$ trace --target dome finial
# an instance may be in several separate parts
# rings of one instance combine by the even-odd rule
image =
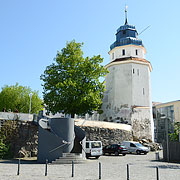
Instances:
[[[128,6],[126,4],[125,9],[125,25],[129,24],[128,23],[127,16],[127,10]]]

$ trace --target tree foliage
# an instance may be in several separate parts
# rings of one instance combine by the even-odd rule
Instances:
[[[176,122],[174,126],[174,132],[169,134],[171,142],[172,141],[179,141],[180,125],[180,122]]]
[[[0,93],[0,110],[4,109],[5,108],[8,112],[9,108],[12,112],[13,111],[19,110],[17,111],[23,113],[27,113],[29,112],[30,102],[30,96],[28,95],[32,94],[31,99],[31,113],[37,113],[41,110],[43,106],[42,105],[43,102],[42,101],[38,96],[38,92],[36,91],[32,91],[31,88],[18,85],[18,83],[15,84],[17,85],[13,85],[11,86],[5,85]]]
[[[94,110],[98,110],[102,103],[103,93],[105,89],[104,84],[100,82],[99,78],[105,76],[108,71],[100,64],[103,60],[100,55],[91,57],[83,57],[83,53],[81,49],[83,43],[77,43],[74,41],[70,41],[72,42],[67,42],[66,47],[61,50],[61,52],[58,51],[56,57],[51,65],[46,67],[46,69],[41,76],[41,78],[44,82],[43,86],[44,90],[43,94],[44,96],[44,102],[47,106],[47,110],[53,113],[62,112],[73,115],[74,114],[81,114],[90,113]]]
[[[1,159],[6,158],[12,158],[14,154],[12,153],[14,153],[12,149],[13,147],[13,143],[16,143],[16,140],[19,135],[18,121],[14,120],[6,120],[8,121],[4,121],[4,122],[0,129],[0,157]]]

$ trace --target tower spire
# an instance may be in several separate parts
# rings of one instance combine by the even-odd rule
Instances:
[[[125,9],[125,25],[128,25],[127,14],[127,10],[128,6],[126,4]]]

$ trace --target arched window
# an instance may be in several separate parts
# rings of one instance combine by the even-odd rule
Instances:
[[[125,53],[125,49],[122,50],[122,54],[124,57]]]

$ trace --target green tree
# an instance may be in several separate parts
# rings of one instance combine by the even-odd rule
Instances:
[[[179,141],[180,125],[180,122],[176,122],[174,126],[174,132],[169,134],[171,142],[172,141]]]
[[[70,42],[67,42],[66,47],[61,50],[61,52],[58,51],[55,60],[54,58],[55,63],[53,63],[49,66],[47,66],[45,71],[41,76],[41,78],[44,82],[43,86],[44,90],[43,94],[44,98],[44,102],[47,106],[47,110],[53,113],[62,112],[73,115],[76,114],[81,115],[86,113],[90,113],[94,110],[98,110],[102,103],[103,93],[105,89],[104,84],[100,82],[99,78],[105,76],[108,71],[100,64],[103,60],[100,55],[91,57],[83,57],[83,53],[81,49],[83,43],[76,43],[74,40]]]
[[[12,148],[14,148],[14,144],[15,142],[16,144],[19,133],[19,129],[18,124],[19,122],[15,120],[8,120],[4,122],[3,125],[0,129],[0,159],[3,158],[12,158],[14,154],[14,152]]]
[[[17,85],[13,85],[11,86],[5,85],[0,93],[0,110],[4,109],[5,108],[8,112],[9,108],[12,112],[13,111],[19,110],[17,111],[23,113],[27,113],[29,112],[30,102],[30,94],[32,94],[31,99],[31,113],[37,113],[41,110],[42,110],[43,105],[41,104],[43,103],[41,99],[39,98],[38,93],[37,91],[32,91],[31,88],[18,85],[18,83],[15,84]]]

